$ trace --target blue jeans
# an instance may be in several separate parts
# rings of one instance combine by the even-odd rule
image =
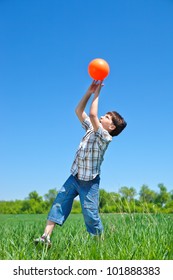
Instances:
[[[71,175],[64,184],[58,193],[54,201],[51,209],[48,215],[48,220],[52,221],[59,225],[63,225],[65,221],[70,213],[74,199],[78,194],[79,196],[85,223],[87,231],[92,235],[99,235],[103,232],[103,228],[99,214],[98,208],[99,198],[99,188],[100,178],[98,174],[93,180],[87,181],[80,180],[75,176]]]

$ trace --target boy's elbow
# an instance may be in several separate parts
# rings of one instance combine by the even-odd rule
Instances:
[[[97,115],[93,113],[90,113],[89,115],[90,119],[93,119],[97,117]]]
[[[79,110],[76,106],[75,111],[76,115],[79,115]]]

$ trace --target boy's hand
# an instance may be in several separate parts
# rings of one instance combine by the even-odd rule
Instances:
[[[100,93],[102,87],[104,86],[103,81],[96,81],[97,85],[96,89],[94,93],[94,94],[98,96]]]
[[[88,93],[93,94],[94,93],[95,94],[99,94],[102,87],[103,86],[105,86],[101,83],[104,81],[99,81],[93,80],[93,81],[89,88],[88,89]]]

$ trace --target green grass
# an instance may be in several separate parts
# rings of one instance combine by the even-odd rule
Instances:
[[[115,260],[173,260],[173,215],[164,214],[102,214],[101,216],[104,227],[104,240],[97,240],[89,236],[86,231],[82,215],[81,214],[71,215],[62,227],[56,226],[52,236],[52,246],[49,250],[44,246],[36,246],[32,243],[34,238],[40,236],[44,229],[46,221],[46,215],[23,214],[19,215],[0,215],[0,259],[3,260],[58,260],[106,260],[110,259]]]

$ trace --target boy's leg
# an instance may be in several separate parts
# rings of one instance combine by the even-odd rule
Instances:
[[[64,223],[71,211],[72,206],[74,198],[78,195],[76,181],[72,175],[70,175],[70,176],[64,184],[58,193],[48,214],[48,219],[47,226],[51,231],[54,224],[62,225]]]
[[[98,175],[95,179],[87,182],[81,181],[79,179],[80,189],[79,194],[81,205],[86,227],[88,232],[92,235],[97,236],[101,235],[103,231],[103,228],[101,220],[99,214],[99,206],[98,208],[99,202],[99,185],[100,179]]]
[[[48,243],[49,246],[50,244],[50,236],[56,224],[61,225],[64,223],[68,216],[71,210],[74,198],[78,195],[76,181],[72,175],[71,175],[64,184],[58,193],[57,196],[54,201],[50,211],[48,215],[48,218],[44,233],[42,236],[34,240],[36,244],[41,242],[44,243]]]
[[[51,245],[50,236],[54,228],[55,224],[54,222],[47,220],[47,222],[43,235],[41,237],[34,239],[35,244],[41,243],[46,244],[50,247]]]
[[[49,220],[47,220],[47,222],[44,232],[45,235],[50,237],[50,235],[51,235],[54,228],[56,224],[56,223]]]

